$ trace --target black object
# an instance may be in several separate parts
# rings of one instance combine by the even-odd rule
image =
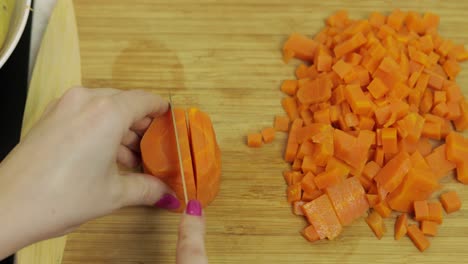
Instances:
[[[3,160],[19,141],[23,116],[28,86],[28,71],[32,17],[33,13],[31,11],[24,32],[16,48],[13,52],[8,60],[0,70],[0,86],[1,90],[0,101],[0,119],[2,123],[0,131],[0,161]],[[0,262],[0,264],[14,264],[14,255]]]

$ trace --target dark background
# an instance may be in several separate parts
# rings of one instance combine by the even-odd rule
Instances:
[[[0,119],[2,123],[0,130],[0,160],[3,160],[5,157],[19,141],[22,121],[28,86],[28,71],[29,53],[31,29],[31,24],[33,12],[31,11],[27,25],[17,47],[3,67],[0,70],[0,87],[2,94],[0,97]],[[13,264],[13,256],[12,256],[0,262],[0,264]]]

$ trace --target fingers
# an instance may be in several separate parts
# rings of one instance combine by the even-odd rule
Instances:
[[[140,152],[140,142],[141,140],[139,135],[135,132],[131,130],[129,130],[124,136],[122,140],[121,144],[126,147],[133,151],[138,152]]]
[[[127,173],[126,175],[122,175],[121,179],[123,187],[123,192],[119,207],[142,205],[155,206],[156,204],[160,207],[163,207],[167,209],[175,209],[179,208],[180,204],[179,200],[173,196],[173,192],[161,181],[155,177],[149,175],[137,173]]]
[[[179,228],[179,234],[177,246],[176,264],[205,264],[209,262],[206,255],[204,238],[205,236],[205,224],[204,219],[201,215],[201,206],[198,201],[190,201],[187,208],[188,213],[183,215]],[[193,216],[189,214],[193,212]]]
[[[140,90],[130,90],[113,95],[113,98],[119,108],[121,113],[125,118],[125,122],[127,122],[130,126],[140,120],[147,116],[156,116],[160,114],[165,113],[168,109],[169,105],[167,101],[163,99],[159,96],[152,93],[147,92]]]
[[[143,136],[143,135],[150,125],[152,121],[152,119],[148,117],[144,117],[144,118],[134,123],[130,129],[140,136],[140,137]]]
[[[120,145],[118,150],[117,153],[117,162],[122,165],[128,168],[136,168],[141,162],[140,158],[132,151],[128,148],[122,145]]]
[[[49,103],[46,107],[42,115],[42,119],[43,118],[49,114],[50,112],[56,108],[58,101],[58,99],[56,98],[49,102]]]

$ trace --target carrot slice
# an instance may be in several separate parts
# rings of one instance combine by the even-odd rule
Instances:
[[[384,224],[383,220],[379,213],[378,213],[375,211],[373,211],[373,212],[369,214],[367,218],[365,220],[368,225],[372,230],[377,238],[380,240],[386,232],[386,228]]]
[[[422,231],[415,225],[409,225],[408,228],[407,233],[410,238],[418,249],[422,252],[426,250],[430,245],[430,244],[429,240],[425,237]]]
[[[333,186],[326,188],[325,192],[329,197],[332,203],[336,213],[340,222],[344,226],[349,225],[356,219],[360,217],[368,210],[369,206],[368,202],[366,198],[364,190],[358,179],[354,177],[351,177]]]
[[[429,204],[428,202],[429,214],[428,220],[431,221],[441,224],[443,220],[443,211],[442,206],[440,202],[430,202]]]
[[[420,221],[427,220],[429,217],[429,209],[428,204],[426,200],[422,201],[414,201],[414,207],[415,219],[416,221]]]
[[[319,235],[315,229],[316,228],[312,225],[307,226],[302,232],[302,234],[309,242],[313,242],[321,239]]]
[[[398,240],[405,235],[406,235],[408,226],[408,218],[407,214],[403,213],[404,214],[399,215],[396,221],[395,220],[394,236],[395,240]]]
[[[320,239],[327,238],[331,240],[337,237],[341,233],[342,229],[342,225],[341,225],[330,200],[326,194],[324,194],[312,201],[307,203],[303,207],[303,211],[309,223],[313,225]]]
[[[440,196],[440,200],[442,204],[442,205],[447,213],[452,213],[457,211],[460,210],[461,206],[461,201],[458,195],[455,191],[450,191],[445,193]]]
[[[277,131],[288,132],[289,130],[289,126],[290,120],[288,117],[284,116],[275,116],[274,127]]]
[[[403,181],[404,176],[407,174],[411,167],[410,156],[405,152],[401,152],[388,162],[379,172],[374,178],[376,182],[380,184],[383,188],[389,192],[391,192],[397,188],[399,184]]]
[[[270,127],[271,128],[266,128],[261,131],[261,134],[264,142],[266,143],[270,143],[274,140],[275,136],[276,129],[275,131],[275,129]]]
[[[438,224],[435,222],[425,220],[427,221],[421,221],[420,228],[421,230],[424,235],[432,236],[436,236],[438,231]]]

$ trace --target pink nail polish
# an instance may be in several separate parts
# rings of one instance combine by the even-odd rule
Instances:
[[[157,207],[165,209],[172,210],[176,209],[180,207],[180,203],[178,199],[174,196],[170,194],[164,194],[161,198],[155,205]]]
[[[188,204],[186,209],[186,213],[189,215],[197,216],[201,216],[202,214],[202,207],[199,201],[195,200],[190,200]]]

